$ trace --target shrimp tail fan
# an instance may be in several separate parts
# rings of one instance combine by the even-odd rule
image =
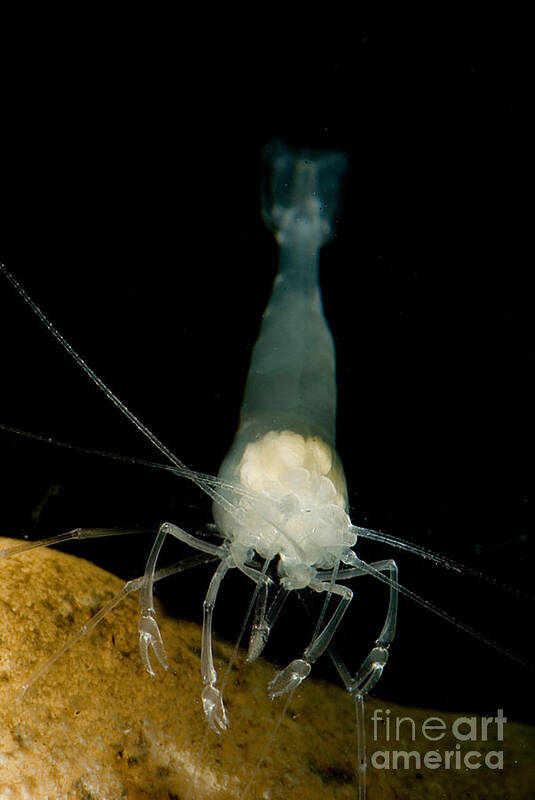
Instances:
[[[347,160],[345,154],[335,151],[293,150],[280,140],[275,140],[266,146],[263,153],[264,170],[263,193],[263,216],[266,223],[274,232],[279,243],[288,245],[295,239],[314,238],[318,247],[330,239],[334,231],[342,178],[347,166]]]

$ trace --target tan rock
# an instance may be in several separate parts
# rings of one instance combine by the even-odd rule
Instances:
[[[56,551],[41,549],[0,561],[0,799],[131,800],[229,800],[241,797],[250,777],[254,776],[246,800],[352,799],[356,797],[354,712],[349,696],[339,688],[309,678],[295,695],[264,761],[253,775],[284,704],[267,699],[266,688],[274,669],[266,661],[244,666],[242,655],[226,686],[225,697],[232,729],[221,737],[207,730],[201,709],[199,664],[200,630],[196,625],[173,620],[160,613],[159,618],[171,669],[152,678],[143,669],[139,658],[137,628],[139,609],[136,596],[129,596],[112,614],[57,661],[20,699],[15,699],[28,676],[122,587],[122,581],[87,562]],[[482,770],[456,769],[369,770],[368,798],[487,798],[532,798],[535,784],[533,729],[509,723],[505,742],[469,743],[482,752],[504,748],[504,770]],[[217,672],[223,676],[233,648],[217,642],[215,650]],[[410,714],[418,726],[434,712],[399,708],[388,702],[393,716]],[[397,749],[429,751],[429,741],[397,743]],[[439,748],[455,750],[456,739],[450,733]],[[369,700],[367,714],[384,704]],[[8,547],[11,540],[0,539],[0,548]],[[448,724],[455,716],[439,713]]]

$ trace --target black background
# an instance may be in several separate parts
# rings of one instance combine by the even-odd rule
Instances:
[[[339,388],[338,448],[346,469],[353,522],[418,542],[532,594],[532,424],[531,239],[528,235],[529,104],[524,53],[518,30],[446,34],[441,28],[402,34],[362,24],[345,43],[320,28],[264,42],[252,23],[247,45],[198,33],[193,49],[154,19],[146,30],[141,19],[128,28],[102,26],[91,43],[75,28],[53,48],[36,38],[8,57],[4,70],[0,242],[2,259],[100,376],[186,464],[215,474],[234,434],[248,362],[276,267],[276,248],[259,215],[260,149],[276,135],[293,145],[338,148],[351,160],[337,238],[324,252],[322,274],[324,304],[337,344]],[[113,463],[2,433],[2,517],[6,535],[40,538],[78,526],[155,526],[165,518],[193,531],[210,521],[210,505],[196,489],[163,472]],[[2,360],[1,422],[78,445],[158,460],[158,456],[67,358],[4,280],[0,288]],[[532,673],[406,601],[401,602],[398,636],[376,695],[398,702],[492,714],[501,705],[509,717],[531,721]],[[533,604],[382,546],[359,541],[357,551],[366,560],[395,555],[401,582],[505,646],[526,655],[531,639]],[[354,582],[355,598],[338,643],[352,669],[363,659],[382,625],[386,591],[364,579]],[[149,545],[143,536],[79,544],[69,547],[128,579],[142,572]],[[209,570],[159,587],[159,596],[178,615],[199,619]],[[231,574],[216,611],[216,629],[226,637],[236,636],[251,588]],[[275,630],[269,655],[283,664],[296,656],[304,618],[296,602]],[[34,522],[32,515],[50,486],[60,486]],[[336,680],[325,657],[315,673]],[[168,559],[183,551],[169,544]]]

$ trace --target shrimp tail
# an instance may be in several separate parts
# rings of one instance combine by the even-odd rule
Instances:
[[[267,226],[273,230],[279,244],[289,244],[292,240],[306,238],[314,241],[319,248],[330,239],[334,231],[341,181],[347,162],[346,157],[341,152],[311,151],[292,151],[283,141],[275,140],[265,147],[263,155],[266,177],[263,183],[263,216]]]

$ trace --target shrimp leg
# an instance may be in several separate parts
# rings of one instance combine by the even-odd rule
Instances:
[[[168,662],[164,644],[156,618],[153,597],[153,587],[157,559],[166,536],[170,534],[181,541],[205,553],[222,558],[224,563],[227,552],[227,547],[214,545],[208,542],[204,542],[170,523],[164,522],[160,526],[148,559],[144,575],[141,580],[140,601],[139,642],[141,659],[147,671],[151,676],[155,675],[150,659],[149,648],[153,650],[163,669],[168,669]]]
[[[216,687],[217,675],[213,661],[212,638],[212,627],[213,613],[218,591],[222,581],[228,570],[235,566],[231,555],[227,556],[218,566],[211,580],[203,605],[203,619],[201,657],[201,672],[204,685],[202,696],[203,709],[210,727],[217,733],[228,728],[228,719],[223,702],[220,690]]]
[[[326,583],[315,579],[310,582],[310,587],[318,592],[327,592],[339,595],[340,600],[332,616],[319,634],[314,636],[312,640],[303,653],[302,657],[293,661],[277,674],[268,687],[269,696],[273,698],[293,690],[309,675],[312,665],[322,654],[328,646],[341,621],[346,610],[353,597],[353,592],[348,587],[337,584]]]
[[[279,587],[270,607],[266,611],[267,591],[267,587],[261,587],[260,592],[255,610],[255,615],[252,627],[247,658],[248,663],[256,660],[261,654],[267,642],[272,627],[291,591],[291,590],[285,587]]]
[[[229,569],[237,567],[232,555],[227,555],[218,566],[211,580],[203,605],[203,618],[201,656],[201,672],[204,685],[202,695],[203,709],[210,727],[218,734],[228,728],[228,719],[225,709],[220,689],[216,687],[217,675],[213,661],[212,638],[212,622],[216,599],[222,581]],[[257,589],[262,597],[266,597],[268,584],[272,581],[263,573],[241,564],[238,568],[257,584]]]
[[[313,638],[300,659],[295,660],[277,674],[269,686],[269,693],[272,698],[293,690],[308,676],[312,665],[323,653],[328,646],[341,621],[344,613],[353,596],[352,592],[348,587],[317,580],[310,582],[310,587],[318,592],[325,591],[340,595],[341,598],[335,611],[321,632]],[[381,632],[375,643],[375,647],[370,652],[357,672],[355,678],[351,679],[348,673],[341,674],[347,689],[352,695],[368,693],[378,681],[388,657],[388,648],[394,638],[397,618],[398,594],[396,587],[398,572],[396,562],[390,559],[373,563],[369,566],[378,571],[388,571],[392,580],[387,615]],[[358,567],[345,571],[339,576],[345,579],[369,574],[365,568]]]
[[[397,620],[398,592],[395,585],[398,581],[398,568],[396,562],[392,559],[372,563],[371,566],[376,570],[389,572],[392,583],[390,585],[389,604],[386,618],[379,637],[375,640],[375,645],[362,663],[350,685],[345,686],[352,695],[367,695],[380,679],[388,658],[388,649],[394,638]],[[356,575],[366,574],[359,570]]]
[[[140,590],[139,599],[141,613],[138,626],[139,636],[139,643],[141,659],[147,671],[151,676],[155,675],[150,659],[149,647],[151,647],[164,670],[168,670],[168,660],[160,630],[156,620],[153,596],[153,588],[156,564],[162,546],[168,531],[160,526],[159,530],[148,559]]]

